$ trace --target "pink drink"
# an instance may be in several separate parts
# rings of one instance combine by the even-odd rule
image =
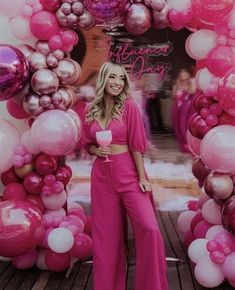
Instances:
[[[112,140],[112,134],[111,130],[106,130],[102,131],[96,132],[96,139],[99,145],[105,147],[111,144]],[[108,162],[112,161],[108,158],[108,154],[104,162]]]
[[[109,145],[111,143],[112,139],[113,138],[104,138],[101,137],[97,138],[97,141],[99,145],[105,147]]]

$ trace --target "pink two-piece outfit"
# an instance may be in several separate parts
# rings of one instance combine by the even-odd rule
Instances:
[[[130,151],[110,156],[113,161],[104,163],[103,158],[97,157],[94,162],[91,175],[91,201],[92,223],[93,251],[93,266],[94,290],[125,290],[126,274],[123,222],[123,209],[127,213],[132,226],[135,239],[136,257],[135,290],[168,290],[167,282],[164,245],[150,198],[150,194],[142,192],[139,186],[139,180],[137,170],[131,152],[137,151],[143,154],[146,149],[146,136],[141,115],[135,103],[131,98],[126,98],[124,105],[124,110],[121,118],[112,120],[108,125],[108,129],[112,131],[113,140],[111,144],[128,144]],[[96,132],[103,130],[97,120],[84,124],[83,145],[88,148],[92,144],[97,145],[96,136]]]

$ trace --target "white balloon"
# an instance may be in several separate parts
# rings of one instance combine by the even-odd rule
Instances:
[[[207,91],[208,88],[211,83],[211,82],[214,77],[214,75],[206,68],[201,68],[197,73],[195,79],[196,85],[198,89],[203,91],[203,92]]]
[[[208,251],[206,246],[208,241],[207,239],[200,238],[195,240],[189,245],[188,252],[189,257],[194,263],[198,263],[203,257],[208,257],[209,259],[210,253],[209,251]]]
[[[217,37],[217,33],[211,30],[207,29],[200,29],[191,34],[188,39],[187,48],[188,46],[187,51],[190,56],[195,59],[205,59],[212,48],[214,48],[217,44],[217,40],[216,42]]]
[[[69,230],[65,228],[56,228],[49,233],[48,238],[48,245],[51,250],[57,253],[65,253],[71,249],[74,243],[74,239],[73,235],[70,230]]]
[[[167,0],[167,2],[171,8],[176,10],[181,11],[185,9],[186,9],[191,6],[191,0]]]

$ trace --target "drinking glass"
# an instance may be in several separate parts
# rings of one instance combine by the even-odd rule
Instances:
[[[100,131],[96,132],[96,137],[97,143],[101,146],[105,147],[111,144],[112,140],[112,134],[111,130],[102,130],[104,131]],[[104,159],[103,163],[104,162],[110,162],[113,161],[109,159],[107,154],[105,161]]]

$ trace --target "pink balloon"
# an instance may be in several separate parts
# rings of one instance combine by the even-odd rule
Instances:
[[[203,219],[201,211],[197,212],[196,214],[193,218],[190,225],[191,229],[192,233],[193,232],[196,225],[201,221],[203,221]]]
[[[187,134],[186,136],[189,148],[192,153],[196,155],[200,155],[200,146],[201,140],[198,138],[197,138],[191,134],[189,130],[187,130]]]
[[[72,248],[69,252],[73,257],[81,259],[88,258],[92,253],[92,241],[91,237],[84,233],[78,233],[74,238],[74,244]]]
[[[232,51],[230,47],[226,46],[217,46],[211,50],[208,54],[207,56],[206,65],[209,71],[213,74],[220,77],[224,76],[225,73],[233,67],[232,56]]]
[[[31,128],[31,132],[33,139],[34,143],[39,147],[41,151],[49,155],[65,155],[73,149],[77,142],[80,135],[78,128],[69,113],[59,110],[50,110],[52,111],[47,111],[38,116],[34,122]]]
[[[54,173],[56,171],[57,167],[58,158],[56,157],[50,156],[45,154],[41,154],[36,158],[35,163],[35,168],[38,173],[43,176]]]
[[[22,255],[15,257],[12,259],[12,263],[16,268],[21,269],[28,269],[32,267],[36,264],[38,256],[38,253],[36,249],[33,249],[28,252]]]
[[[3,191],[3,196],[4,200],[25,200],[27,195],[27,193],[24,188],[22,184],[18,183],[11,183],[7,185]]]
[[[11,168],[1,174],[1,181],[5,187],[6,186],[8,185],[8,184],[20,182],[21,180],[16,174],[13,167],[11,167]]]
[[[222,266],[222,269],[225,276],[228,280],[233,280],[234,282],[235,278],[235,274],[234,270],[235,266],[235,252],[232,253],[226,257],[226,259]]]
[[[42,5],[45,11],[46,10],[51,12],[55,12],[60,8],[61,4],[61,1],[59,0],[40,0],[40,2]]]
[[[147,31],[150,28],[151,24],[151,13],[150,11],[144,4],[140,3],[135,3],[130,6],[130,7],[125,15],[124,22],[124,24],[126,28],[131,34],[136,35],[140,35]]]
[[[220,206],[216,203],[214,199],[208,199],[210,200],[206,201],[202,207],[202,215],[205,221],[211,224],[215,225],[222,224],[221,206]]]
[[[71,259],[71,257],[69,253],[56,253],[51,250],[48,249],[46,252],[45,257],[45,263],[48,269],[55,272],[61,272],[65,270],[69,267]]]
[[[189,210],[182,212],[179,216],[177,221],[177,225],[179,229],[182,233],[186,233],[191,230],[191,222],[196,215],[196,212],[194,211]]]
[[[23,201],[16,200],[12,201],[5,201],[0,203],[0,255],[2,256],[13,257],[21,255],[27,252],[33,248],[39,243],[42,238],[44,234],[44,226],[41,214],[34,206],[27,202]]]
[[[201,142],[200,150],[201,154],[201,158],[204,163],[209,169],[214,170],[219,172],[230,173],[235,172],[235,146],[234,148],[235,140],[235,127],[230,125],[221,125],[213,128],[205,135]]]
[[[8,113],[12,116],[17,119],[24,119],[29,117],[29,114],[24,110],[22,105],[17,104],[13,99],[9,99],[7,102],[7,107]]]
[[[211,226],[212,225],[207,222],[203,220],[198,223],[197,224],[195,227],[193,232],[195,239],[204,238],[205,238],[206,234],[206,233]]]
[[[32,154],[36,154],[40,153],[40,150],[34,142],[31,135],[31,131],[29,130],[27,130],[22,134],[21,139],[22,144],[26,147],[28,152]]]
[[[27,201],[31,204],[32,204],[37,207],[38,211],[39,209],[41,213],[43,213],[45,209],[45,207],[40,196],[39,195],[35,195],[31,194],[33,195],[29,195],[26,197],[26,201]]]
[[[10,29],[13,35],[18,39],[22,40],[26,40],[32,37],[32,34],[30,28],[29,19],[26,18],[21,15],[17,15],[10,20]]]
[[[32,33],[37,39],[42,40],[47,40],[54,35],[57,34],[59,27],[55,14],[52,13],[48,11],[41,11],[33,15],[30,21],[30,26]]]
[[[109,23],[114,21],[118,19],[125,13],[125,9],[127,2],[127,0],[112,0],[108,1],[98,0],[95,1],[91,0],[85,0],[84,3],[87,9],[93,17],[97,20],[102,23]]]
[[[37,173],[35,172],[29,172],[24,179],[24,186],[27,191],[32,194],[40,194],[42,190],[43,184],[44,184],[43,181],[42,177]]]
[[[1,0],[0,3],[0,15],[2,15],[6,17],[12,17],[20,13],[21,8],[22,8],[25,3],[25,1],[23,0],[17,0],[19,1],[11,0]]]
[[[44,195],[42,195],[42,199],[44,204],[47,209],[56,210],[62,207],[66,203],[67,195],[65,191],[60,192],[62,193],[57,194],[53,194],[48,196]]]

